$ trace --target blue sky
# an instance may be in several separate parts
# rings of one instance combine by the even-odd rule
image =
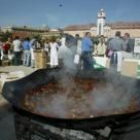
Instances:
[[[48,25],[50,27],[55,28],[60,27],[64,27],[68,25],[77,24],[96,23],[97,16],[97,12],[103,7],[105,9],[107,17],[107,22],[126,21],[140,21],[140,0],[0,0],[0,26],[15,25],[20,25],[18,26],[26,25],[30,26],[39,27],[44,25]],[[62,7],[58,6],[62,3]]]

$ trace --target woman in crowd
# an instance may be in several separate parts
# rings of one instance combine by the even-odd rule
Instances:
[[[59,47],[57,43],[56,44],[56,40],[55,37],[53,37],[51,38],[50,47],[50,65],[53,69],[53,67],[57,67],[58,65],[58,49]]]
[[[107,46],[106,48],[106,46],[104,36],[101,36],[99,40],[99,43],[96,45],[95,46],[94,54],[97,56],[103,56],[101,57],[105,56]]]

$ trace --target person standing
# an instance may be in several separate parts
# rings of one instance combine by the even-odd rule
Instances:
[[[35,57],[36,53],[34,52],[38,49],[41,49],[41,46],[39,42],[38,43],[38,39],[39,38],[36,37],[32,38],[29,44],[30,48],[31,58],[31,67],[34,68],[35,68],[36,62],[35,61]]]
[[[59,47],[60,47],[58,51],[58,58],[60,67],[64,67],[65,65],[66,51],[67,50],[66,43],[66,39],[63,35],[63,37],[59,39],[59,42],[61,43],[57,43]],[[59,45],[60,45],[61,46],[59,46]]]
[[[21,63],[21,54],[22,48],[22,44],[19,38],[19,36],[16,36],[14,41],[13,42],[14,58],[14,65],[20,65]]]
[[[2,48],[3,44],[1,40],[1,37],[0,39],[0,64],[1,66],[2,54]]]
[[[85,36],[82,41],[82,53],[83,67],[85,70],[86,70],[90,69],[88,70],[93,69],[93,62],[94,64],[92,53],[93,48],[93,44],[91,40],[91,33],[89,32],[88,31],[85,35]]]
[[[99,40],[99,41],[98,45],[95,45],[95,53],[93,53],[97,56],[99,56],[104,57],[106,52],[106,47],[107,49],[105,42],[104,36],[101,36]]]
[[[7,40],[6,44],[7,44],[9,49],[8,50],[8,59],[12,61],[13,59],[14,54],[13,53],[12,43],[12,39],[9,37]]]
[[[52,37],[50,44],[50,65],[53,69],[53,67],[57,67],[58,65],[58,49],[59,47],[57,43],[56,44],[56,40],[55,37]]]
[[[82,52],[81,46],[82,40],[80,36],[78,36],[77,43],[77,52],[80,56]]]
[[[23,65],[28,67],[30,64],[30,55],[31,57],[30,52],[29,40],[28,36],[23,42],[22,47],[23,45]]]
[[[44,43],[44,50],[46,54],[47,58],[48,57],[50,48],[49,44],[49,40],[47,38]]]
[[[76,69],[74,62],[73,54],[72,49],[71,51],[69,44],[70,46],[70,42],[69,38],[65,37],[62,38],[62,44],[61,42],[62,46],[59,48],[58,52],[59,64],[60,67],[64,67],[62,68],[69,70],[67,69],[72,70],[72,68],[75,72],[75,67]]]
[[[2,59],[7,59],[8,57],[8,55],[10,47],[8,43],[6,42],[2,44],[4,45],[2,47],[3,55]]]
[[[115,35],[115,37],[113,40],[112,38],[108,45],[110,46],[108,46],[109,52],[110,54],[111,52],[111,59],[117,63],[117,71],[120,72],[121,70],[122,63],[123,57],[123,52],[125,49],[125,43],[123,39],[121,37],[121,32],[119,31],[117,31]]]
[[[131,38],[130,40],[130,34],[129,33],[125,33],[124,36],[125,45],[125,49],[124,54],[123,53],[124,58],[128,58],[128,59],[133,57],[134,47],[134,42]]]
[[[74,58],[74,57],[77,53],[77,49],[79,37],[79,34],[76,34],[74,39],[68,38],[68,45],[73,54],[73,60]],[[66,38],[67,38],[67,37],[66,36]]]
[[[12,41],[10,37],[6,40],[8,41],[6,43],[9,47],[8,54],[11,54],[12,52]]]

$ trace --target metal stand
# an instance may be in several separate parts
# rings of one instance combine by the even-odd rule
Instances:
[[[52,126],[39,123],[29,119],[29,118],[22,116],[18,114],[15,114],[14,119],[15,124],[16,136],[17,140],[108,140],[110,139],[111,129],[107,127],[103,130],[75,130],[63,129]]]
[[[83,129],[85,128],[76,130],[74,129],[67,129],[58,127],[51,125],[46,124],[48,123],[42,123],[31,118],[20,114],[16,113],[14,117],[15,124],[16,136],[17,140],[120,140],[123,135],[140,129],[140,128],[136,127],[134,129],[135,124],[136,124],[140,123],[140,114],[137,114],[125,121],[119,122],[121,121],[117,122],[115,121],[103,129],[85,129]],[[127,128],[130,127],[129,129]]]

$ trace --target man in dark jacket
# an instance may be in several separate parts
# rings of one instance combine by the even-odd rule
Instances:
[[[125,51],[129,53],[133,53],[134,49],[134,39],[133,41],[130,37],[130,34],[129,33],[125,33],[124,36],[125,43],[126,47],[126,50]]]
[[[124,36],[125,45],[125,49],[123,53],[123,58],[125,59],[129,59],[133,57],[134,47],[134,40],[130,38],[130,37],[129,33],[125,33]]]

